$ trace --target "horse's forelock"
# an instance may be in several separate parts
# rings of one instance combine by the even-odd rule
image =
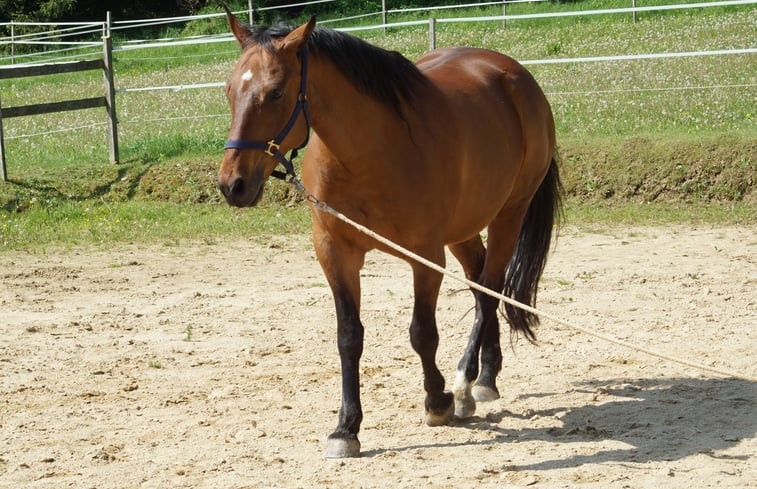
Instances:
[[[245,48],[250,45],[257,44],[270,51],[274,50],[274,41],[277,39],[282,38],[292,32],[293,28],[282,21],[278,23],[273,25],[256,25],[252,26],[246,25],[251,35],[246,41]]]

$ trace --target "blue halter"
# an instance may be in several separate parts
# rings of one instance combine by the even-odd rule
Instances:
[[[303,148],[308,143],[310,132],[311,123],[306,94],[307,60],[307,48],[303,48],[302,52],[301,75],[301,82],[296,105],[287,123],[278,136],[265,142],[258,141],[228,140],[223,149],[260,150],[273,157],[284,167],[285,172],[274,170],[272,176],[285,181],[289,175],[296,179],[296,175],[292,161],[297,155],[299,149]],[[304,112],[307,126],[307,133],[304,141],[290,152],[290,156],[288,159],[280,150],[280,145],[287,136],[294,126],[301,112]]]

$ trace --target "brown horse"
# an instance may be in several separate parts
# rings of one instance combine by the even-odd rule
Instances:
[[[293,175],[287,151],[305,146],[312,126],[313,134],[304,157],[302,172],[304,185],[317,198],[383,236],[436,263],[445,264],[445,244],[461,264],[468,278],[527,304],[535,304],[537,284],[545,264],[555,220],[559,213],[561,188],[555,154],[555,131],[550,105],[532,76],[513,59],[492,51],[468,48],[445,48],[426,54],[415,65],[397,53],[377,48],[357,38],[331,30],[316,28],[314,19],[299,28],[247,26],[228,13],[230,27],[243,50],[226,88],[232,115],[230,134],[217,183],[229,204],[243,208],[258,203],[265,183],[280,162]],[[426,422],[433,426],[473,415],[476,402],[499,398],[495,381],[502,364],[496,300],[475,291],[476,311],[471,337],[459,364],[453,392],[445,392],[445,380],[434,362],[439,338],[434,313],[443,276],[409,259],[413,271],[415,301],[409,333],[412,346],[420,357],[424,376]],[[342,370],[342,400],[336,429],[327,440],[326,457],[358,456],[361,448],[357,437],[362,417],[359,389],[359,361],[362,353],[364,328],[360,318],[360,272],[369,249],[394,252],[313,205],[313,237],[316,254],[332,290],[336,306],[338,347]],[[531,327],[539,321],[534,315],[505,304],[505,312],[512,331],[534,339]],[[479,233],[486,227],[488,234],[486,247]]]

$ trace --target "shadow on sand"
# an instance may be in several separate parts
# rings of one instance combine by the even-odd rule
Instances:
[[[552,443],[572,443],[586,441],[616,440],[630,446],[623,449],[602,450],[589,455],[573,455],[567,458],[546,461],[515,467],[519,470],[541,470],[578,467],[583,465],[611,462],[630,462],[639,463],[678,460],[694,454],[706,454],[715,458],[740,460],[745,458],[731,456],[718,453],[754,436],[757,431],[757,383],[734,379],[653,378],[637,380],[630,384],[627,379],[613,379],[589,381],[577,385],[577,389],[602,393],[607,402],[576,407],[558,406],[529,414],[529,416],[559,416],[562,426],[549,428],[515,429],[506,428],[508,420],[518,416],[506,410],[488,415],[486,418],[474,417],[458,424],[461,428],[488,431],[495,433],[494,439],[476,442],[462,442],[458,444],[433,444],[424,447],[485,445],[532,441],[546,441]],[[559,403],[559,394],[534,394],[521,397],[552,397]],[[392,447],[392,451],[409,450],[425,446]],[[366,451],[363,456],[375,456],[389,450]]]

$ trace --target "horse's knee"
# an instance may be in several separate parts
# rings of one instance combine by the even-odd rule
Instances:
[[[416,353],[422,356],[428,353],[435,353],[438,346],[439,338],[438,331],[434,320],[426,321],[420,320],[414,317],[409,328],[409,332],[411,345]]]
[[[364,331],[364,327],[359,321],[353,321],[348,324],[338,324],[337,346],[340,356],[346,356],[350,358],[360,357],[363,351]]]

